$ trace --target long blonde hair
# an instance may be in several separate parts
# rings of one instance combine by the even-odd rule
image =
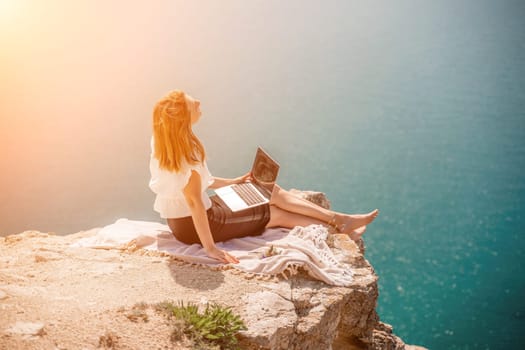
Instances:
[[[154,156],[159,162],[159,168],[176,172],[180,171],[184,164],[194,165],[205,161],[205,151],[202,144],[192,131],[191,110],[191,106],[189,105],[184,92],[179,90],[174,90],[158,101],[154,108],[153,115]]]

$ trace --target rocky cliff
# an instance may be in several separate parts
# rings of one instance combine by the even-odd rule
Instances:
[[[153,254],[138,250],[98,250],[86,248],[71,248],[69,244],[78,239],[96,234],[97,228],[66,236],[30,231],[0,239],[0,349],[79,349],[102,348],[127,349],[189,349],[192,345],[184,340],[174,340],[172,336],[173,325],[150,305],[167,300],[192,302],[201,305],[212,302],[231,307],[245,322],[247,329],[239,334],[240,348],[245,349],[417,349],[407,345],[392,332],[392,327],[381,322],[375,310],[378,296],[377,276],[373,268],[364,257],[364,250],[344,235],[331,235],[330,245],[339,260],[354,271],[354,284],[349,287],[334,287],[312,279],[300,270],[296,275],[265,278],[250,276],[232,269],[219,270],[190,265],[161,254]],[[308,199],[329,205],[324,197],[304,192]]]

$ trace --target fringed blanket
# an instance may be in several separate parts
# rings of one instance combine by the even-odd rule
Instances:
[[[300,267],[304,268],[309,275],[330,285],[347,286],[352,283],[352,273],[347,267],[339,263],[330,249],[326,242],[328,234],[326,228],[320,225],[312,225],[307,227],[297,227],[290,231],[282,229],[267,229],[261,236],[238,238],[216,244],[219,248],[227,251],[239,259],[240,264],[229,264],[229,266],[244,272],[263,275],[276,275],[288,272],[293,273]],[[178,259],[191,263],[217,266],[222,264],[216,260],[208,257],[200,244],[187,245],[175,239],[169,230],[168,226],[156,222],[134,221],[126,219],[119,219],[113,224],[101,228],[96,235],[78,240],[71,245],[75,247],[85,247],[105,249],[124,249],[129,246],[150,251],[164,252]]]

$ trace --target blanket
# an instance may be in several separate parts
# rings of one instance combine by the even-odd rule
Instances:
[[[309,275],[330,285],[347,286],[352,283],[352,272],[345,266],[338,262],[326,242],[328,232],[326,228],[320,225],[311,225],[306,227],[297,227],[291,230],[279,229],[267,229],[261,236],[238,238],[216,244],[219,248],[227,251],[239,259],[239,264],[228,264],[229,267],[248,273],[264,275],[276,275],[295,271],[300,267],[304,268]],[[187,245],[174,238],[167,225],[155,222],[139,221],[120,219],[114,223],[102,228],[93,236],[80,239],[73,243],[72,247],[85,247],[103,249],[121,249],[132,244],[138,248],[166,253],[180,260],[192,263],[216,266],[223,264],[216,260],[208,257],[200,244]]]

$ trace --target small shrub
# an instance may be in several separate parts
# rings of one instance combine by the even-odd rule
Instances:
[[[104,334],[99,337],[99,342],[98,346],[103,348],[106,349],[113,349],[118,345],[118,341],[119,337],[115,333],[108,331]]]
[[[160,302],[153,305],[155,311],[165,315],[165,316],[169,317],[173,317],[173,308],[175,307],[172,302],[164,301],[162,302]]]
[[[174,331],[173,338],[180,339],[181,332],[192,340],[197,347],[204,348],[237,349],[237,339],[234,335],[241,330],[247,329],[243,321],[228,308],[215,304],[208,304],[203,313],[200,313],[197,306],[191,303],[185,306],[181,301],[177,307],[167,302],[156,304],[156,310],[170,314],[179,320],[183,321],[182,329],[178,328]]]
[[[127,312],[126,317],[130,320],[134,322],[138,322],[140,319],[144,322],[148,322],[149,320],[148,316],[143,310],[133,309],[128,313]]]

